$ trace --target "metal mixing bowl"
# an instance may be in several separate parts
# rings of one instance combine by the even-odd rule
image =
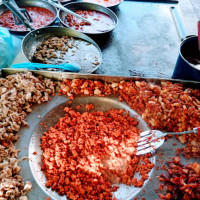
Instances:
[[[113,21],[113,23],[114,23],[112,28],[103,32],[98,31],[98,32],[89,32],[79,31],[86,34],[94,35],[99,34],[104,34],[110,32],[114,30],[118,24],[118,19],[114,12],[111,10],[107,8],[100,5],[95,4],[91,3],[81,2],[74,2],[66,4],[63,6],[74,12],[78,11],[79,10],[91,10],[101,12],[109,16]],[[59,18],[59,19],[64,26],[71,28],[72,27],[67,26],[64,22],[65,18],[67,14],[67,13],[61,10],[60,10],[58,14]]]
[[[114,4],[108,5],[110,6],[104,6],[103,4],[102,6],[112,9],[114,9],[120,5],[124,0],[122,0],[119,2]],[[102,5],[98,3],[98,2],[95,1],[90,3],[94,3],[99,5]],[[90,2],[87,0],[82,0],[83,3],[84,2],[88,2],[86,1]],[[80,1],[81,1],[81,0],[80,0]]]

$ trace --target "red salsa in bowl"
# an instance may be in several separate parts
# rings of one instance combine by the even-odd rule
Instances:
[[[69,27],[75,30],[82,32],[91,34],[95,33],[99,33],[101,32],[97,30],[108,30],[113,29],[111,28],[115,26],[115,23],[111,17],[106,14],[105,13],[93,10],[79,10],[75,12],[75,13],[87,19],[92,22],[95,26],[93,26],[83,20],[69,14],[66,14],[65,18],[64,19],[64,24]]]
[[[23,7],[27,10],[33,21],[33,23],[31,23],[33,27],[33,28],[37,29],[48,25],[52,23],[54,20],[56,16],[50,11],[48,9],[40,7]],[[12,12],[9,10],[0,15],[0,26],[7,28],[10,30],[15,31],[26,31],[26,29],[24,25],[16,25],[14,20]]]

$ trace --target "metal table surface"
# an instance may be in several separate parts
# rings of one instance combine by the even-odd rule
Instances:
[[[180,41],[177,32],[170,10],[171,6],[179,6],[172,3],[154,3],[146,2],[124,1],[119,7],[114,10],[119,19],[119,23],[117,28],[114,31],[107,35],[91,36],[101,48],[103,56],[103,61],[100,67],[93,73],[100,74],[110,75],[129,76],[149,77],[164,78],[171,78],[177,58]],[[16,57],[13,62],[14,63],[27,62],[21,51],[21,42],[24,36],[12,35],[14,43]]]

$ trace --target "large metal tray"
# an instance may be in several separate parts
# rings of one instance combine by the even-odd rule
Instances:
[[[61,115],[63,115],[62,107],[67,104],[68,98],[63,96],[55,96],[47,103],[40,105],[34,105],[32,113],[28,115],[26,119],[30,125],[29,128],[22,128],[19,133],[20,137],[19,141],[15,143],[16,147],[21,150],[18,157],[29,156],[30,161],[26,160],[21,163],[22,170],[21,174],[25,180],[30,180],[33,184],[33,189],[28,195],[30,200],[44,199],[48,196],[52,195],[51,191],[44,187],[44,179],[39,168],[41,164],[40,162],[41,150],[39,145],[40,143],[40,138],[41,134],[56,122]],[[156,176],[163,172],[160,167],[168,160],[176,155],[176,149],[185,146],[181,144],[174,137],[167,140],[162,147],[158,149],[153,160],[155,166],[152,170],[150,175],[153,181],[146,181],[146,184],[140,189],[132,187],[122,186],[120,188],[115,194],[118,199],[123,200],[133,199],[135,197],[141,198],[144,197],[148,200],[154,200],[158,198],[158,196],[154,189],[159,187],[159,182]],[[108,81],[109,82],[125,80],[143,80],[158,83],[162,81],[169,81],[181,83],[187,87],[196,88],[200,88],[200,82],[184,81],[179,80],[163,79],[139,78],[133,77],[111,76],[90,75],[56,72],[33,71],[33,73],[62,80],[63,78],[67,78],[71,79],[76,78],[80,78],[100,80]],[[106,110],[110,108],[123,108],[130,111],[131,115],[137,114],[132,110],[131,110],[125,102],[119,102],[116,96],[112,96],[110,97],[76,97],[73,102],[72,106],[74,107],[81,103],[85,104],[90,103],[94,103],[97,110]],[[8,74],[14,74],[19,70],[7,69],[2,71],[4,76]],[[139,128],[144,130],[147,128],[145,123],[139,117],[140,123]],[[197,159],[193,158],[187,161],[184,157],[181,157],[183,163],[199,161]],[[57,200],[65,199],[65,198],[58,196],[55,192],[52,197]],[[39,124],[45,121],[47,122],[47,128],[45,128]],[[173,146],[173,143],[177,143],[177,146]],[[42,118],[37,118],[39,114]],[[32,154],[36,151],[37,155]],[[155,170],[158,165],[159,169]]]

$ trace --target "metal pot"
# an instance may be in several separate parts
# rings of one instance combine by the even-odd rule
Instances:
[[[174,79],[178,79],[191,80],[200,81],[200,65],[195,65],[191,63],[191,62],[187,60],[189,56],[190,57],[194,57],[194,55],[199,55],[198,46],[198,37],[196,36],[191,36],[182,41],[182,42],[180,45],[179,55],[176,63],[172,78]]]

